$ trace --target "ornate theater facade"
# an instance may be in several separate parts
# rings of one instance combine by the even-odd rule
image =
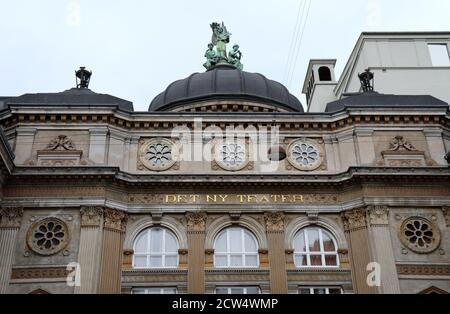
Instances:
[[[301,294],[382,293],[444,293],[450,291],[450,173],[447,153],[450,148],[450,124],[448,103],[429,94],[386,94],[374,91],[374,83],[395,71],[394,66],[383,72],[378,66],[363,64],[371,70],[360,72],[356,91],[347,90],[359,60],[351,58],[340,81],[335,81],[333,60],[312,60],[305,84],[309,111],[281,84],[258,74],[243,71],[239,46],[227,53],[227,30],[223,25],[213,24],[213,41],[206,54],[206,71],[173,83],[152,101],[147,112],[135,112],[131,102],[109,95],[95,93],[88,88],[91,73],[82,68],[77,72],[78,86],[60,93],[42,93],[0,98],[1,152],[0,293],[297,293]],[[371,35],[363,34],[355,50],[370,48]],[[405,34],[404,42],[416,40]]]

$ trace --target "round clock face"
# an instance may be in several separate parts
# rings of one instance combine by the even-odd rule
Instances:
[[[221,167],[226,170],[235,171],[243,169],[248,163],[248,153],[244,142],[237,141],[235,142],[221,142],[215,145],[215,160],[217,164]]]
[[[322,164],[323,160],[323,154],[322,150],[318,144],[312,141],[308,140],[297,140],[290,145],[288,149],[288,159],[291,164],[296,168],[300,170],[309,171],[315,170]]]

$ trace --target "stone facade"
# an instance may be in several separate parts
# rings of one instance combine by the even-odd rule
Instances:
[[[344,293],[395,293],[450,292],[449,166],[443,155],[450,149],[448,108],[436,106],[421,110],[371,108],[364,110],[348,109],[334,114],[272,113],[246,113],[245,106],[259,107],[258,101],[227,100],[227,105],[239,108],[234,112],[219,112],[223,99],[208,99],[194,105],[208,111],[182,112],[180,108],[162,115],[156,112],[142,113],[124,111],[113,104],[75,108],[63,105],[30,107],[10,103],[8,113],[1,112],[2,139],[1,148],[0,293],[133,293],[143,289],[175,289],[179,293],[214,293],[220,287],[257,287],[261,293],[298,293],[299,289],[314,287],[339,288]],[[212,160],[180,158],[172,163],[174,156],[186,156],[188,145],[206,144],[204,138],[197,139],[194,132],[184,137],[182,130],[193,130],[203,133],[225,131],[227,127],[246,128],[250,126],[256,129],[278,129],[281,141],[277,144],[287,157],[274,163],[266,158],[251,158],[258,153],[249,135],[239,145],[223,148],[220,155],[228,154],[228,159],[218,160],[217,154],[212,154]],[[144,252],[139,243],[148,248],[153,238],[160,237],[167,246],[172,236],[176,243],[153,256]],[[237,235],[246,252],[223,253],[218,240],[226,231],[228,247]],[[210,152],[223,144],[207,137]],[[229,259],[230,267],[220,267],[221,253]],[[298,239],[305,234],[311,243],[303,248]],[[238,254],[246,264],[233,267],[233,260]],[[319,238],[310,240],[316,230]],[[260,108],[272,107],[265,102]],[[378,277],[371,272],[381,270]]]

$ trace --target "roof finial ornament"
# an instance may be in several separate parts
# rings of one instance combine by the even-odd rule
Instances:
[[[92,71],[88,71],[85,67],[80,67],[80,69],[75,72],[76,76],[76,87],[81,89],[86,88],[86,90],[89,86],[90,80],[92,73]]]
[[[229,64],[235,66],[237,69],[242,70],[244,65],[240,62],[242,55],[239,49],[239,45],[234,45],[232,52],[231,50],[227,56],[227,50],[226,46],[230,41],[231,33],[228,32],[226,27],[223,22],[220,24],[215,22],[210,25],[213,32],[212,39],[210,44],[208,44],[208,49],[205,53],[206,62],[203,66],[208,70],[213,68],[219,64]]]
[[[364,73],[358,74],[358,76],[360,80],[363,92],[370,92],[374,91],[374,73],[369,70],[371,69],[366,69]]]

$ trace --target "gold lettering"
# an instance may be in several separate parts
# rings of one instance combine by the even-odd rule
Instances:
[[[297,202],[303,202],[303,195],[294,195],[294,200],[295,204]]]
[[[247,195],[247,202],[250,203],[257,202],[257,198],[256,195]]]
[[[282,203],[284,203],[288,200],[288,196],[284,195],[281,196]]]
[[[228,198],[228,195],[219,195],[219,196],[222,200],[223,203],[225,203],[227,198]]]
[[[186,195],[178,195],[177,198],[177,203],[182,203],[186,202]]]
[[[239,197],[240,203],[244,203],[244,201],[245,195],[237,195],[238,199]]]
[[[199,195],[190,195],[190,198],[193,203],[197,203],[199,199]]]
[[[262,202],[269,203],[270,201],[267,195],[262,195],[261,199],[259,200]]]
[[[271,195],[271,199],[272,198],[274,202],[278,202],[279,201],[280,195]]]
[[[206,196],[206,200],[209,204],[209,202],[217,202],[217,195],[208,195]]]
[[[176,195],[166,195],[165,202],[168,203],[176,203],[177,199]]]

